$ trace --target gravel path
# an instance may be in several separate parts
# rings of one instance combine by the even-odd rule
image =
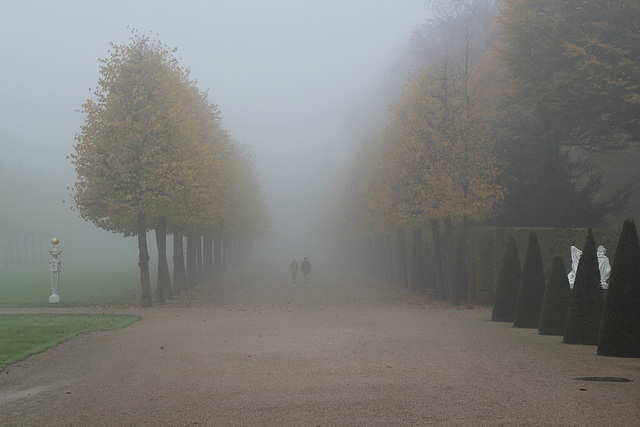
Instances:
[[[490,322],[490,309],[452,309],[355,274],[312,273],[310,285],[289,285],[284,271],[229,274],[167,305],[146,309],[135,308],[101,309],[96,311],[138,313],[143,319],[123,330],[86,334],[0,371],[0,426],[328,426],[543,426],[640,426],[640,360],[598,357],[594,346],[563,345],[560,337],[539,336],[535,330],[512,328],[510,324]],[[576,377],[625,377],[633,382],[579,382]]]

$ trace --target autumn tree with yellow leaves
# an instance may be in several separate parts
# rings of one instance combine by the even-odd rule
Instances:
[[[474,86],[470,64],[455,64],[444,62],[423,71],[407,85],[398,103],[392,106],[390,119],[381,138],[386,160],[378,172],[387,184],[380,187],[380,192],[385,192],[388,203],[384,208],[393,222],[390,226],[422,229],[435,219],[455,219],[462,223],[466,238],[467,219],[481,219],[489,213],[494,203],[502,197],[502,190],[495,182],[500,171],[493,156],[493,137],[478,108],[478,88]],[[451,287],[448,294],[455,295],[455,290]]]
[[[189,77],[189,71],[181,66],[174,55],[175,49],[171,49],[149,36],[133,30],[128,45],[112,45],[109,57],[100,61],[101,77],[91,99],[87,100],[81,110],[85,117],[84,124],[76,138],[75,152],[71,156],[78,178],[71,194],[81,217],[107,230],[138,238],[141,291],[141,305],[152,305],[146,232],[155,228],[159,253],[157,300],[162,301],[172,293],[166,257],[166,229],[181,237],[183,232],[199,238],[205,230],[220,227],[233,216],[232,195],[243,188],[233,186],[231,161],[235,149],[227,132],[223,129],[217,108]],[[234,209],[251,209],[248,205]]]

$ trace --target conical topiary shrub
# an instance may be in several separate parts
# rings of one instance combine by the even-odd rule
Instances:
[[[508,241],[499,275],[496,284],[494,303],[492,313],[491,320],[499,322],[513,322],[515,313],[516,305],[521,278],[521,266],[515,239],[512,235]]]
[[[513,326],[519,328],[537,328],[543,299],[545,290],[545,283],[543,267],[539,245],[536,233],[532,232],[529,239],[528,246],[524,262],[517,300]]]
[[[636,228],[633,220],[628,219],[624,222],[614,258],[609,286],[606,294],[599,332],[597,354],[606,356],[625,357],[640,357],[640,247]]]
[[[556,256],[554,260],[544,295],[542,307],[538,326],[538,330],[541,335],[564,335],[564,331],[571,294],[571,290],[562,257]]]
[[[582,255],[578,264],[574,285],[571,295],[570,303],[566,321],[563,342],[570,344],[597,345],[599,326],[603,305],[600,275],[595,239],[592,232],[589,228]]]

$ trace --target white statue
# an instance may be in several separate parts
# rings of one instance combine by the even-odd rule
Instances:
[[[577,268],[582,253],[583,252],[573,245],[570,249],[571,252],[572,268],[568,275],[569,285],[572,290],[575,280]]]
[[[607,281],[611,273],[611,269],[608,258],[605,254],[606,250],[601,244],[597,250],[597,254],[601,279],[601,283],[602,289],[608,289],[608,285]]]
[[[607,289],[608,285],[607,281],[610,275],[611,269],[608,258],[605,254],[606,250],[601,244],[597,250],[597,254],[601,280],[602,289]],[[571,246],[572,270],[568,273],[568,278],[571,290],[572,289],[575,281],[576,273],[580,258],[583,252],[574,246]]]
[[[51,280],[52,294],[49,298],[49,303],[60,303],[60,298],[58,292],[59,280],[59,276],[62,269],[61,267],[62,263],[59,257],[62,252],[59,248],[59,239],[54,237],[51,241],[52,246],[50,247],[52,248],[49,252],[52,258],[49,261],[49,269],[51,276]]]

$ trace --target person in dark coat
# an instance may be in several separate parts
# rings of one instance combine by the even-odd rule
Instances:
[[[293,284],[296,284],[296,280],[298,268],[298,264],[295,258],[291,261],[289,268],[291,268],[290,269],[293,281]]]
[[[304,275],[304,281],[305,283],[309,283],[308,281],[308,277],[309,275],[311,266],[309,260],[305,257],[301,265],[301,270]]]

